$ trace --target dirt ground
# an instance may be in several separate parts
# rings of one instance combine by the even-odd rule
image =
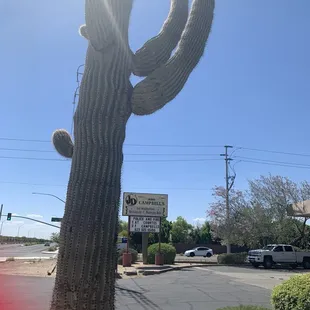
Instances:
[[[55,259],[50,260],[26,261],[21,260],[1,262],[0,265],[0,274],[5,274],[16,275],[27,276],[50,277],[55,277],[57,269],[50,275],[47,273],[52,271],[58,261]],[[120,273],[123,278],[130,278],[124,274],[125,268],[119,265],[118,268],[118,273]],[[134,277],[140,276],[142,275],[138,275]],[[135,267],[135,265],[132,266]]]
[[[50,276],[48,274],[49,271],[50,273],[56,264],[56,259],[51,260],[28,261],[19,260],[13,261],[8,261],[0,263],[0,274],[21,275],[26,276],[52,277],[55,277],[55,272]]]

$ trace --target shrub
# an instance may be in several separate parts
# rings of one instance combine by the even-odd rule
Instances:
[[[132,255],[132,262],[130,263],[135,263],[137,261],[138,257],[138,252],[135,250],[131,248],[129,248],[129,251]],[[122,259],[123,253],[126,253],[127,251],[127,249],[122,249],[118,250],[118,264],[121,265],[123,264]]]
[[[9,257],[5,260],[8,262],[11,261],[15,261],[15,258],[13,257]]]
[[[276,310],[303,310],[310,309],[310,274],[300,275],[294,276],[275,287],[272,293],[272,302]]]
[[[176,255],[176,249],[172,245],[165,243],[161,243],[161,252],[164,256],[164,264],[174,264],[175,259]],[[158,243],[154,244],[153,244],[148,247],[148,255],[147,262],[150,264],[154,264],[155,262],[155,256],[157,252],[158,254]]]
[[[55,252],[57,250],[57,246],[52,246],[48,248],[48,251],[53,252]]]
[[[258,306],[247,306],[239,305],[241,306],[232,307],[228,307],[217,309],[220,310],[268,310],[270,309]]]
[[[219,264],[233,264],[231,265],[238,264],[244,264],[247,256],[248,254],[245,252],[241,252],[243,253],[238,253],[222,254],[218,255],[218,256],[217,260]]]

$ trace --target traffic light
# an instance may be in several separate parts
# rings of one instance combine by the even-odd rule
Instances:
[[[8,213],[7,216],[7,220],[10,221],[11,221],[11,219],[12,213]]]

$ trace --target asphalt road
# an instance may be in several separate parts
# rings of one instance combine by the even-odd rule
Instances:
[[[27,246],[15,245],[0,245],[0,257],[49,257],[54,255],[52,254],[45,254],[41,253],[42,251],[47,250],[48,247],[45,247],[43,243],[38,245]]]
[[[159,275],[140,278],[122,279],[117,281],[116,301],[118,310],[215,310],[221,307],[238,305],[242,304],[249,305],[260,305],[270,308],[270,290],[250,284],[242,283],[233,277],[223,274],[219,274],[212,270],[205,268],[192,268],[178,271],[170,272]],[[5,283],[4,289],[11,293],[7,295],[6,299],[0,298],[0,309],[17,310],[18,305],[23,305],[23,310],[48,310],[51,297],[54,279],[50,278],[7,276],[0,275],[0,284]],[[10,296],[14,296],[14,302],[17,306],[13,305],[11,309],[8,306],[10,300]]]

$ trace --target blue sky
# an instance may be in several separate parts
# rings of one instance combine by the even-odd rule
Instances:
[[[122,183],[124,191],[163,193],[169,194],[169,217],[171,221],[181,214],[191,223],[197,218],[204,218],[208,204],[212,201],[211,188],[215,185],[224,185],[224,160],[218,155],[224,152],[223,145],[228,144],[235,146],[235,163],[243,157],[254,158],[253,162],[238,162],[235,167],[237,174],[235,187],[246,188],[247,180],[269,173],[291,177],[295,181],[309,179],[310,157],[289,155],[240,149],[236,147],[251,148],[306,154],[310,154],[309,133],[309,91],[310,43],[309,38],[310,20],[308,16],[310,5],[308,0],[291,1],[287,0],[262,1],[234,0],[217,0],[213,27],[204,57],[177,98],[160,111],[151,116],[131,118],[128,122]],[[83,1],[70,0],[64,1],[17,0],[0,2],[0,17],[2,21],[2,73],[0,89],[2,103],[0,109],[0,203],[4,203],[4,213],[11,212],[22,215],[31,215],[49,222],[52,215],[62,217],[64,205],[53,197],[32,195],[32,191],[50,193],[65,199],[70,162],[62,162],[49,141],[53,131],[58,128],[70,129],[72,121],[72,108],[73,96],[76,86],[76,69],[84,60],[87,42],[78,35],[78,28],[84,22]],[[130,27],[130,43],[133,50],[138,49],[145,41],[158,32],[168,12],[169,0],[148,1],[135,0]],[[26,221],[15,220],[3,225],[3,234],[16,235],[21,224],[20,235],[49,236],[53,229]],[[309,165],[302,168],[280,166],[273,162],[258,162],[258,160],[295,163]],[[14,141],[8,139],[40,140],[44,142]],[[146,145],[177,145],[177,147],[150,146]],[[142,154],[167,154],[163,155],[146,155]]]

